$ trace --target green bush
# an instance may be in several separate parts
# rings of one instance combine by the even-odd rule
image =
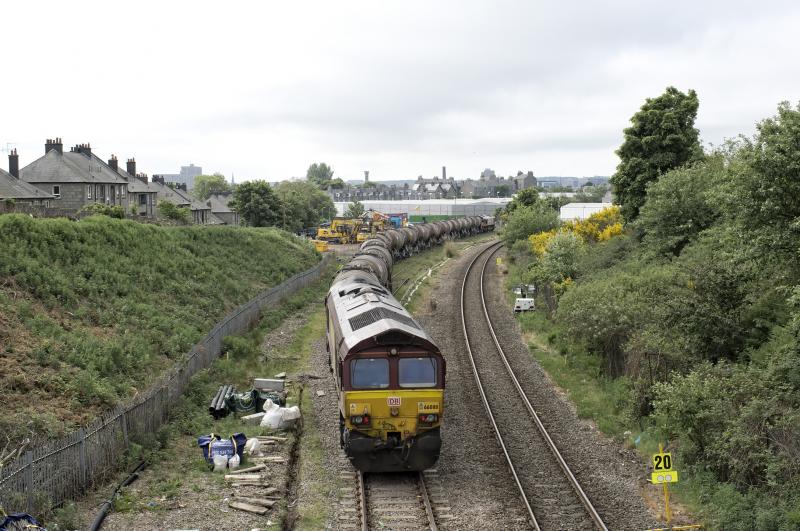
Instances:
[[[125,213],[123,207],[119,205],[108,205],[101,203],[92,203],[85,206],[80,210],[81,213],[85,213],[93,215],[102,215],[118,219],[125,219]]]
[[[191,218],[191,213],[189,207],[179,207],[168,201],[160,201],[158,204],[158,209],[160,216],[170,220],[177,221],[185,224],[189,222]]]

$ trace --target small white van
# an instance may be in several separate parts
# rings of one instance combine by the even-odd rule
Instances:
[[[534,299],[532,298],[516,298],[514,308],[514,313],[525,311],[531,311],[535,310]]]

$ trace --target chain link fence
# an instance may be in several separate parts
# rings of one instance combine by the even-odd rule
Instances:
[[[0,506],[9,511],[27,510],[27,512],[41,514],[75,497],[95,483],[118,469],[130,441],[153,435],[167,421],[170,408],[177,400],[194,374],[210,365],[220,355],[224,338],[229,335],[243,333],[256,325],[263,307],[274,304],[318,280],[334,256],[327,255],[319,264],[262,293],[234,310],[211,330],[209,334],[189,351],[186,356],[147,391],[132,402],[102,416],[87,426],[59,439],[53,440],[30,450],[0,470]]]

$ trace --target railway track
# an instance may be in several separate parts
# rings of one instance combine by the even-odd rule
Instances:
[[[422,472],[371,474],[363,474],[352,467],[346,457],[342,455],[339,460],[340,474],[351,486],[342,488],[337,529],[370,530],[421,530],[438,531],[440,523],[444,524],[453,518],[435,468]]]
[[[534,529],[547,531],[551,530],[596,529],[607,531],[607,527],[591,503],[548,433],[519,382],[497,338],[486,305],[484,290],[484,280],[488,263],[500,247],[500,242],[488,246],[471,261],[464,276],[461,293],[461,320],[468,356],[483,403]]]

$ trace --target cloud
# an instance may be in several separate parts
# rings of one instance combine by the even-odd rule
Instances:
[[[640,2],[571,3],[457,0],[430,2],[416,0],[396,3],[358,1],[285,3],[239,2],[224,6],[214,2],[140,2],[118,6],[104,2],[21,2],[5,7],[6,29],[0,37],[6,50],[14,49],[4,89],[3,142],[17,142],[24,162],[40,155],[44,138],[61,135],[69,144],[90,141],[104,154],[135,155],[143,170],[168,173],[189,162],[244,178],[282,178],[303,174],[310,161],[326,160],[344,177],[359,177],[365,168],[377,179],[409,178],[438,172],[443,163],[454,176],[475,176],[488,165],[505,174],[528,168],[539,174],[610,174],[616,165],[614,150],[630,117],[647,97],[659,95],[667,85],[697,89],[701,99],[698,126],[705,141],[716,143],[739,132],[752,133],[754,122],[773,113],[778,100],[799,100],[800,74],[794,66],[800,44],[793,36],[800,18],[800,7],[792,2]]]

